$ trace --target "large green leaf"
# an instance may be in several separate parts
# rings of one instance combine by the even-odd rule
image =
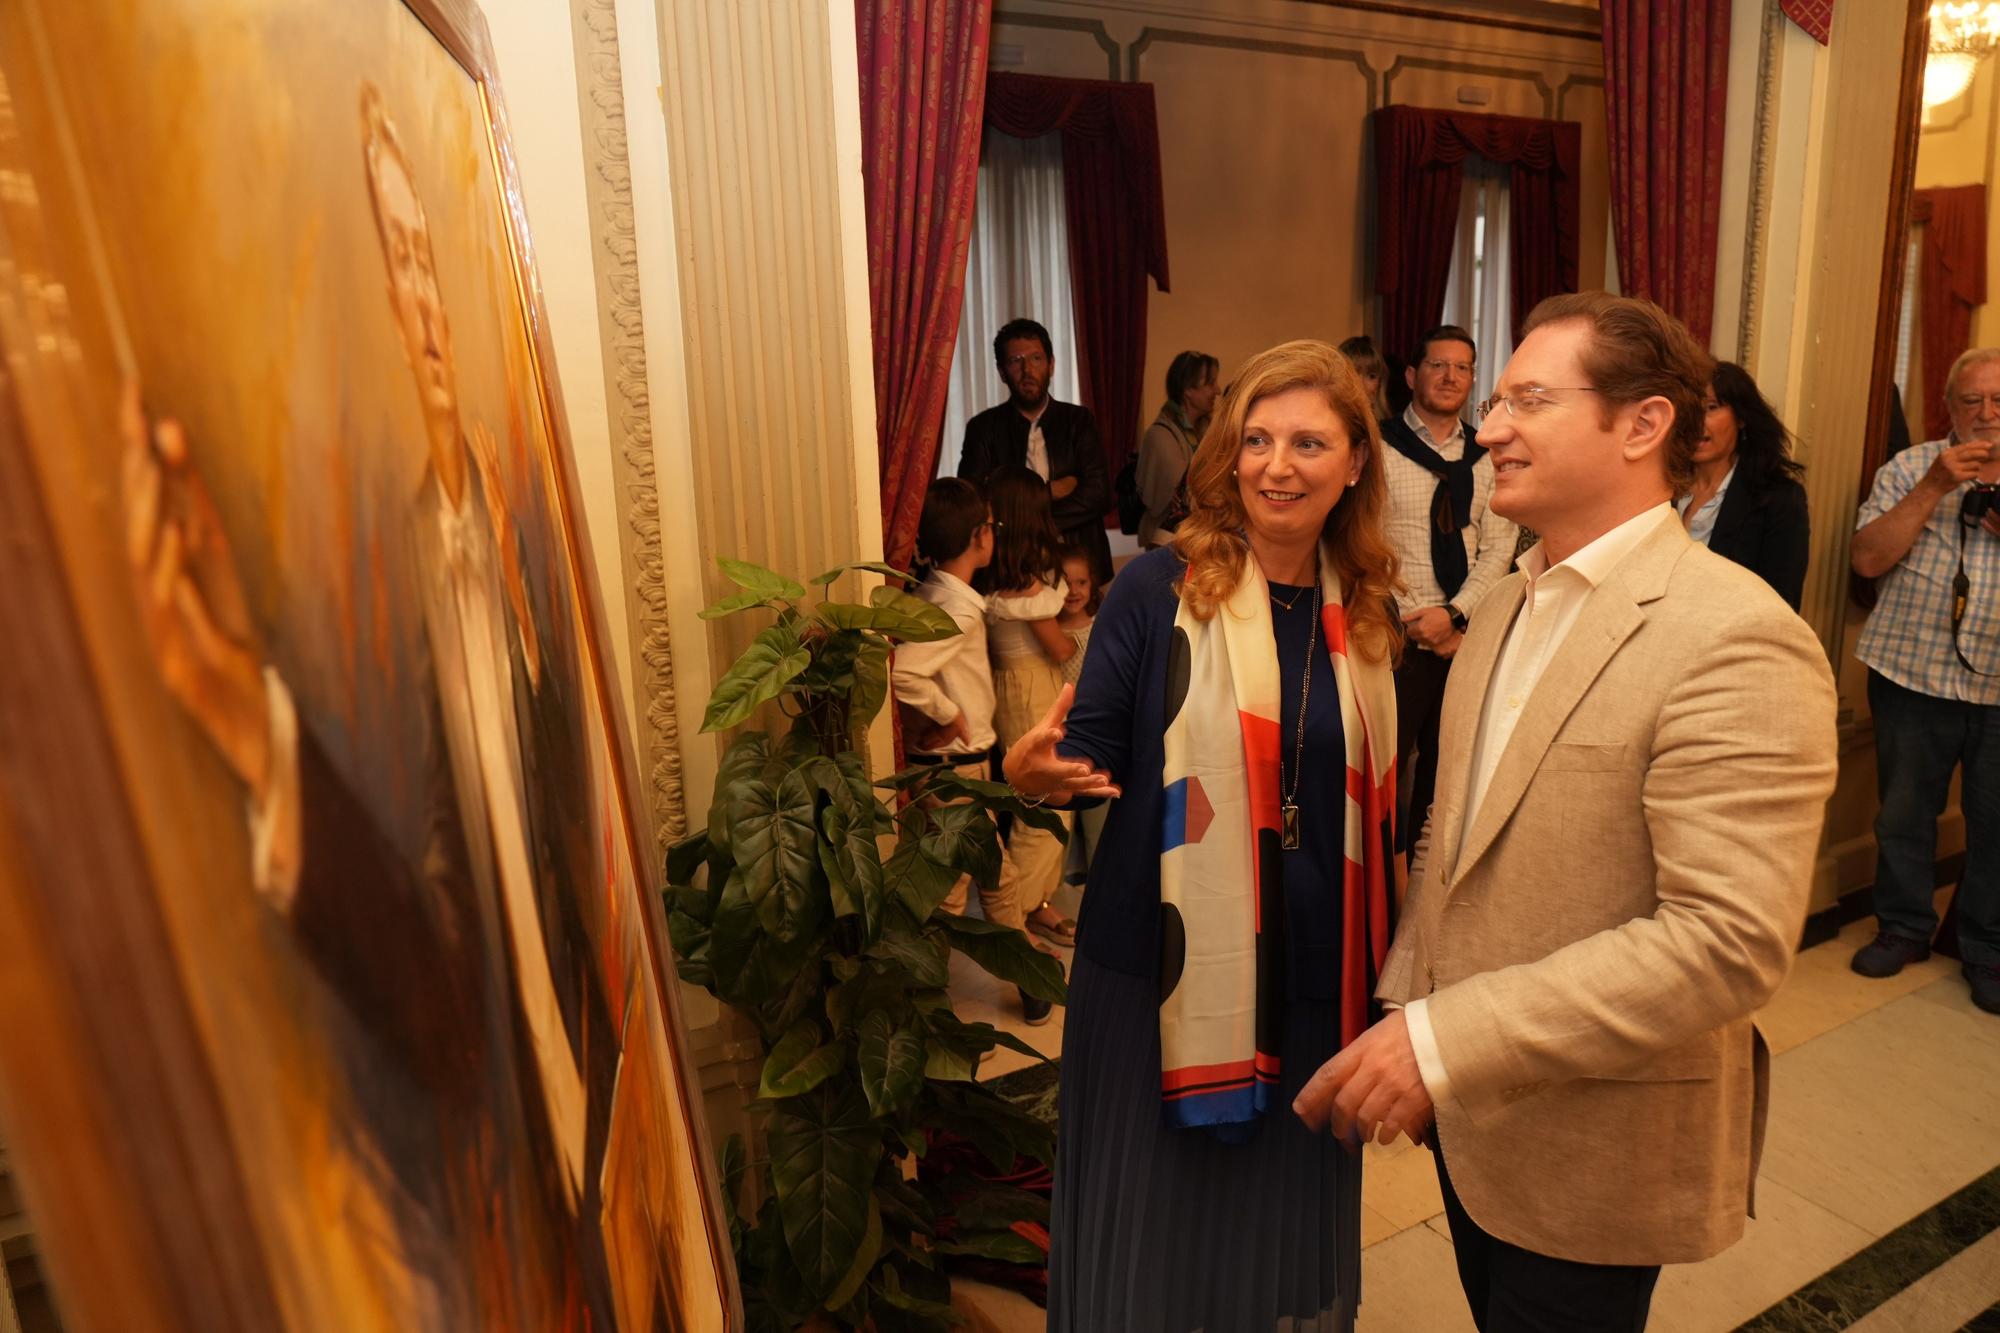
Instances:
[[[712,851],[733,855],[732,831],[728,814],[729,802],[745,784],[762,782],[761,774],[771,757],[771,738],[765,733],[752,731],[739,736],[726,750],[719,764],[710,807],[708,833]],[[717,888],[711,876],[711,892]]]
[[[983,809],[993,816],[1005,811],[1035,827],[1067,840],[1067,825],[1060,811],[1038,802],[1031,803],[1023,799],[1005,784],[969,778],[946,766],[932,764],[929,768],[930,780],[922,786],[922,794],[946,801],[964,800]]]
[[[823,622],[840,629],[862,629],[890,635],[906,642],[925,642],[949,638],[961,632],[949,614],[924,599],[891,587],[879,587],[871,591],[869,606],[847,603],[824,602],[814,612]]]
[[[974,1056],[982,1055],[998,1045],[1046,1063],[1050,1058],[1018,1036],[984,1022],[968,1023],[958,1019],[948,1009],[930,1014],[926,1018],[926,1025],[934,1036],[955,1050]]]
[[[744,873],[740,867],[726,878],[709,938],[708,959],[716,995],[733,1005],[754,1011],[786,993],[796,983],[803,968],[815,960],[824,943],[814,931],[805,932],[798,940],[784,941],[762,927],[756,906],[750,899]]]
[[[925,811],[925,821],[930,826],[917,842],[923,854],[938,864],[971,875],[975,884],[991,886],[998,883],[1001,872],[1001,854],[997,828],[986,812],[972,805],[956,805]]]
[[[860,916],[863,948],[872,943],[881,930],[885,900],[882,867],[874,830],[876,803],[858,755],[845,764],[817,756],[798,772],[801,778],[829,799],[819,818],[823,835],[816,849],[829,882],[836,917]]]
[[[910,995],[907,980],[900,970],[870,963],[858,978],[836,986],[827,992],[825,1006],[828,1018],[836,1033],[845,1036],[870,1012],[878,1009],[896,1011],[909,1008]]]
[[[919,920],[926,920],[945,899],[959,878],[959,871],[947,865],[941,865],[927,857],[916,842],[903,843],[884,865],[885,890]]]
[[[811,662],[810,652],[802,645],[796,630],[787,625],[776,625],[763,630],[716,685],[710,697],[702,728],[704,732],[725,730],[742,722],[759,706],[778,696]]]
[[[872,1113],[879,1117],[895,1114],[910,1104],[922,1089],[925,1064],[925,1043],[915,1018],[899,1024],[889,1012],[879,1010],[870,1013],[862,1020],[857,1061],[862,1089]]]
[[[872,722],[887,698],[889,686],[890,649],[886,642],[872,637],[863,641],[857,653],[852,670],[852,691],[849,697],[849,717],[851,729],[857,732],[865,731]]]
[[[905,584],[912,584],[917,581],[914,575],[882,562],[864,561],[837,566],[814,577],[811,581],[812,586],[826,587],[848,572],[857,571],[874,572]]]
[[[711,849],[711,840],[705,832],[698,832],[675,843],[669,848],[666,859],[666,878],[669,886],[693,888],[696,874],[705,863]]]
[[[897,1268],[887,1265],[882,1271],[882,1282],[876,1293],[884,1303],[900,1311],[956,1326],[967,1321],[946,1302],[927,1299],[906,1290],[900,1281]]]
[[[969,1230],[958,1233],[952,1241],[936,1243],[935,1249],[942,1254],[971,1256],[1024,1265],[1043,1265],[1047,1258],[1045,1252],[1033,1242],[1010,1230]]]
[[[823,1302],[823,1308],[832,1311],[848,1304],[857,1294],[881,1255],[884,1236],[883,1220],[879,1202],[871,1189],[868,1198],[868,1217],[862,1240],[847,1273]]]
[[[772,1180],[788,1250],[815,1298],[823,1302],[847,1276],[868,1230],[874,1174],[883,1152],[881,1127],[871,1120],[865,1100],[852,1079],[831,1080],[805,1095],[780,1102],[769,1119],[768,1140]]]
[[[805,595],[805,588],[792,580],[760,566],[725,558],[718,560],[718,567],[742,590],[703,610],[699,616],[704,619],[714,619],[776,600],[797,600]]]
[[[927,987],[943,987],[949,982],[949,943],[937,930],[920,931],[909,924],[907,913],[897,909],[892,911],[890,921],[875,944],[868,950],[869,956],[899,965],[916,985]]]
[[[824,1043],[824,1034],[815,1020],[807,1019],[793,1025],[771,1050],[763,1065],[758,1096],[768,1099],[795,1097],[808,1092],[845,1067],[847,1053],[844,1044],[839,1042]]]
[[[738,870],[764,929],[782,941],[792,942],[815,930],[823,918],[825,899],[816,877],[821,871],[815,815],[817,793],[803,771],[786,773],[775,789],[761,784],[740,784],[727,803]]]
[[[932,918],[944,926],[952,945],[997,978],[1015,984],[1034,997],[1054,1003],[1066,1003],[1066,986],[1060,962],[1032,946],[1022,930],[946,913]]]
[[[1024,1157],[1047,1164],[1053,1162],[1054,1130],[991,1091],[986,1085],[968,1081],[942,1082],[927,1082],[924,1097],[916,1114],[934,1126],[970,1140],[997,1172],[1012,1172],[1017,1158]]]
[[[1047,1228],[1050,1222],[1050,1199],[1013,1185],[974,1178],[970,1172],[960,1171],[951,1176],[947,1189],[950,1196],[950,1213],[960,1227],[979,1230],[1005,1230],[1022,1221]]]

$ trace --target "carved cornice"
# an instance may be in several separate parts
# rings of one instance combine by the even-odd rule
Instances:
[[[571,0],[576,29],[587,195],[590,209],[615,482],[625,523],[621,542],[628,606],[636,641],[634,676],[647,809],[656,842],[663,847],[686,834],[688,821],[666,595],[630,165],[627,150],[624,94],[614,0]]]

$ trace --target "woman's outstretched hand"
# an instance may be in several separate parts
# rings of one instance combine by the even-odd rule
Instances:
[[[1017,791],[1030,798],[1043,797],[1060,804],[1074,797],[1116,798],[1122,794],[1107,772],[1084,761],[1064,758],[1055,749],[1064,736],[1064,724],[1074,700],[1075,686],[1066,683],[1041,721],[1023,735],[1008,749],[1002,764],[1007,782]]]

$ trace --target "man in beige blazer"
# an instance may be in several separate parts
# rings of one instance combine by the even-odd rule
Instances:
[[[1643,1328],[1660,1265],[1713,1256],[1740,1237],[1750,1204],[1766,1109],[1768,1054],[1750,1019],[1784,979],[1802,924],[1824,808],[1835,774],[1835,693],[1826,657],[1812,632],[1758,577],[1690,540],[1668,501],[1690,471],[1711,362],[1678,322],[1647,302],[1592,293],[1551,298],[1533,312],[1478,432],[1497,464],[1493,509],[1543,535],[1475,613],[1445,696],[1437,797],[1378,994],[1391,1013],[1317,1073],[1294,1104],[1307,1123],[1432,1141],[1466,1297],[1484,1331]]]

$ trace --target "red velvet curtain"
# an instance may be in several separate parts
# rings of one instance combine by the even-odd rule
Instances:
[[[1025,139],[1060,133],[1082,400],[1096,417],[1110,474],[1114,476],[1136,447],[1142,406],[1149,274],[1161,292],[1168,291],[1167,245],[1155,100],[1152,85],[1064,79],[1000,72],[986,79],[985,123],[1003,134]]]
[[[1576,290],[1579,270],[1581,126],[1575,123],[1392,105],[1375,113],[1377,176],[1377,291],[1382,300],[1380,329],[1386,353],[1402,358],[1413,354],[1415,340],[1441,318],[1459,212],[1464,160],[1470,154],[1510,166],[1510,317],[1516,332],[1534,306],[1549,295]]]
[[[967,251],[973,222],[991,19],[991,0],[856,0],[856,16],[861,92],[863,162],[879,456],[885,553],[889,563],[908,568],[924,498],[935,469],[951,364],[962,307]]]
[[[1919,313],[1923,404],[1927,439],[1941,439],[1951,430],[1945,399],[1945,381],[1953,360],[1969,347],[1973,310],[1986,301],[1986,211],[1985,186],[1975,185],[1915,190],[1912,199],[1912,224],[1924,224],[1919,253]]]
[[[1835,0],[1781,0],[1781,7],[1784,13],[1823,46],[1829,44]]]
[[[1602,0],[1606,111],[1609,136],[1612,212],[1620,281],[1626,294],[1646,297],[1681,319],[1699,342],[1707,345],[1712,327],[1732,0]]]

